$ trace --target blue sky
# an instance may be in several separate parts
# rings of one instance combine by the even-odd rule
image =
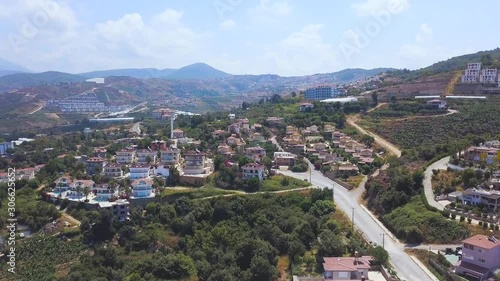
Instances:
[[[363,68],[388,67],[417,69],[457,55],[500,47],[500,21],[496,20],[496,14],[500,9],[500,2],[492,0],[481,1],[481,5],[447,0],[367,0],[345,1],[311,0],[238,0],[176,1],[88,0],[84,1],[66,0],[22,0],[14,1],[0,0],[0,43],[0,57],[22,65],[34,71],[56,70],[74,73],[95,70],[118,68],[177,68],[196,62],[204,62],[231,74],[254,74],[273,73],[287,76],[331,72],[347,68],[359,67]]]

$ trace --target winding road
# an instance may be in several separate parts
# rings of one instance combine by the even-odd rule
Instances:
[[[307,180],[311,179],[311,184],[320,188],[326,188],[333,189],[334,195],[334,200],[337,206],[350,216],[356,228],[361,231],[367,240],[377,242],[380,246],[384,241],[385,249],[390,253],[390,262],[403,280],[417,280],[422,281],[433,280],[438,280],[424,265],[415,258],[405,252],[405,248],[415,248],[416,245],[406,245],[398,241],[394,236],[368,209],[358,202],[358,198],[364,189],[364,183],[354,192],[350,192],[334,182],[315,169],[311,163],[306,159],[309,165],[310,171],[303,173],[294,173],[290,171],[279,171],[277,172],[298,179]],[[378,135],[363,128],[356,123],[359,119],[359,114],[347,117],[347,123],[362,133],[374,137],[376,143],[383,147],[390,153],[400,158],[403,152],[396,146]],[[430,205],[442,210],[444,207],[435,201],[432,189],[432,185],[431,181],[433,169],[445,169],[450,157],[446,157],[430,165],[425,171],[424,188],[427,199]],[[458,245],[421,245],[416,247],[425,249],[430,248],[456,246]],[[270,140],[282,150],[274,136]],[[453,110],[450,110],[447,114],[438,116],[443,116],[457,113]],[[380,104],[369,111],[373,110],[385,104]],[[383,240],[386,235],[387,239]]]
[[[362,232],[367,240],[375,242],[382,246],[383,234],[386,236],[384,241],[385,249],[389,252],[391,263],[403,280],[414,281],[412,280],[425,281],[437,280],[433,274],[429,272],[426,268],[419,264],[405,252],[405,245],[401,243],[396,239],[391,239],[395,236],[385,228],[381,222],[376,219],[363,205],[358,203],[356,193],[350,192],[323,175],[318,171],[309,163],[310,169],[312,168],[311,175],[311,184],[321,188],[325,187],[334,190],[334,199],[337,206],[350,216],[354,215],[354,223],[357,229]],[[298,173],[294,173],[290,171],[277,171],[279,173],[299,179],[305,180],[309,180],[310,176],[310,172]]]

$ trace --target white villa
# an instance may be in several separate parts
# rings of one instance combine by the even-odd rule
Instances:
[[[145,198],[154,196],[153,189],[152,190],[153,181],[152,179],[146,178],[142,178],[136,180],[132,182],[132,196],[136,198]]]

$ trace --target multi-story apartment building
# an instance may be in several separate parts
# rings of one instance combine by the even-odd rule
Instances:
[[[156,161],[157,156],[157,152],[153,150],[149,149],[140,149],[142,150],[137,150],[136,155],[137,153],[137,163],[142,164],[154,164]]]
[[[105,177],[122,177],[123,175],[122,165],[120,164],[114,163],[110,163],[103,167],[103,173]]]
[[[457,264],[455,270],[456,273],[472,278],[474,278],[469,280],[477,280],[481,281],[486,280],[492,275],[492,271],[500,267],[500,241],[496,238],[483,235],[475,235],[463,241],[462,253],[462,257]]]
[[[108,209],[112,214],[114,219],[120,221],[124,221],[128,219],[129,213],[129,203],[126,199],[120,199],[113,202],[99,202],[99,208],[106,209]]]
[[[334,91],[332,87],[330,86],[319,86],[314,88],[310,88],[305,91],[305,98],[308,100],[322,100],[332,98],[334,97]]]
[[[480,79],[480,83],[496,84],[497,82],[498,73],[497,69],[483,69],[481,70]]]
[[[468,64],[467,68],[463,71],[462,76],[462,83],[478,83],[479,81],[480,72],[481,68],[481,63],[468,63]]]
[[[500,206],[500,191],[492,190],[486,190],[479,188],[469,188],[463,192],[462,201],[463,205],[469,205],[475,206],[481,204],[487,208],[494,212],[498,210]]]
[[[180,163],[180,150],[176,148],[168,148],[161,151],[161,155],[160,160],[161,164],[168,166],[177,165]]]
[[[265,166],[257,164],[253,163],[255,164],[249,164],[242,166],[243,178],[245,179],[258,178],[261,182],[264,178]]]
[[[145,178],[149,178],[149,177],[151,173],[151,166],[148,164],[132,164],[129,169],[130,171],[130,179],[136,179]]]
[[[116,152],[116,162],[122,164],[131,164],[135,162],[136,158],[136,153],[135,149],[129,148],[125,148],[127,149],[123,149]]]
[[[4,142],[0,143],[0,155],[6,154],[6,152],[8,149],[12,149],[14,148],[14,144],[11,142]]]

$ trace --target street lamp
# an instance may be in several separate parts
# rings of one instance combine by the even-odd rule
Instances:
[[[382,243],[383,249],[385,249],[385,236],[386,234],[385,233],[381,233],[381,234],[383,238],[383,239]]]
[[[332,199],[335,203],[335,188],[334,190],[335,184],[332,184]]]

